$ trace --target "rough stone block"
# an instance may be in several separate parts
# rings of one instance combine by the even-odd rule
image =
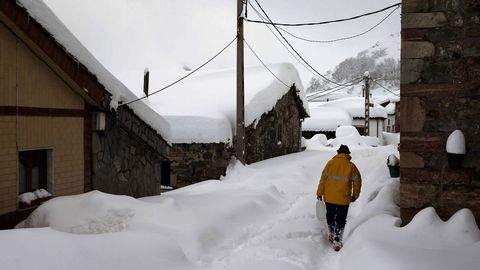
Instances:
[[[400,166],[403,168],[424,168],[425,164],[423,158],[415,153],[411,152],[403,152],[401,153]]]
[[[429,1],[421,0],[403,0],[402,3],[402,13],[410,13],[421,12],[425,12],[429,11]]]
[[[457,95],[464,90],[464,84],[457,84],[447,83],[445,84],[401,84],[401,92],[402,98],[409,97],[422,97],[443,96],[452,96]]]
[[[427,36],[427,31],[424,29],[402,29],[401,33],[402,41],[418,41],[425,40]]]
[[[402,97],[402,101],[400,104],[400,111],[402,112],[400,118],[400,124],[402,128],[402,132],[417,132],[422,131],[424,126],[426,117],[423,109],[420,103],[420,99],[416,97]]]
[[[418,154],[431,153],[436,153],[440,151],[443,153],[445,146],[445,138],[444,133],[431,133],[433,134],[425,133],[416,133],[410,134],[402,131],[402,135],[400,139],[401,141],[401,152],[414,152]]]
[[[424,61],[420,59],[401,59],[401,83],[404,84],[416,82],[421,77],[421,73],[424,66]]]
[[[480,56],[480,38],[469,38],[464,41],[464,45],[463,52],[465,57],[476,57]],[[480,28],[480,24],[478,27]]]
[[[444,26],[447,22],[447,18],[443,12],[433,12],[431,13],[407,13],[403,14],[402,19],[402,29],[415,28],[434,28]]]
[[[444,184],[449,185],[456,185],[461,184],[463,185],[468,184],[468,185],[472,183],[472,179],[474,171],[472,170],[465,169],[459,170],[454,170],[446,169],[443,176],[443,180]]]
[[[401,184],[410,184],[419,183],[425,185],[439,185],[441,181],[441,171],[439,170],[423,168],[405,168],[401,167]]]
[[[400,186],[400,206],[403,208],[422,208],[430,206],[434,206],[438,205],[438,201],[440,189],[439,185],[426,184],[416,183],[402,183]]]
[[[403,43],[402,41],[401,52],[401,58],[404,59],[415,59],[429,57],[433,56],[435,52],[435,48],[433,44],[429,42],[425,41],[404,41]]]

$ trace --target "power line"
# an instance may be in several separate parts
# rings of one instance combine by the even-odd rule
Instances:
[[[181,81],[188,77],[209,63],[217,57],[231,45],[237,38],[237,36],[235,36],[235,38],[231,41],[221,50],[211,58],[198,67],[187,74],[166,86],[149,94],[149,96],[151,96],[157,93],[167,89]],[[125,103],[118,105],[121,106],[127,105],[140,100],[147,98],[147,96],[143,96],[143,97],[138,98]]]
[[[280,30],[293,37],[300,40],[308,42],[317,43],[331,43],[355,38],[364,35],[368,33],[377,27],[381,24],[395,12],[401,6],[398,6],[393,10],[385,17],[379,22],[372,27],[365,31],[361,33],[354,35],[346,37],[329,40],[317,40],[309,39],[297,36],[286,30],[284,28],[278,27]]]
[[[266,24],[264,24],[267,28],[272,34],[287,51],[290,55],[308,71],[315,77],[319,78],[319,76],[315,73],[304,63],[289,49],[287,45],[284,44],[279,36],[271,29],[270,25]],[[252,2],[248,2],[248,3],[257,15],[258,16],[263,20],[266,20],[263,16],[251,3]]]
[[[332,90],[337,88],[342,87],[341,89],[343,89],[347,87],[353,86],[359,83],[355,81],[363,80],[363,77],[359,77],[354,79],[353,79],[349,81],[345,82],[343,86],[335,86],[331,88],[322,90],[321,91],[317,91],[313,93],[310,93],[307,97],[312,96],[316,95],[314,94],[324,93],[324,92]]]
[[[334,20],[318,22],[300,23],[282,23],[274,22],[270,20],[267,22],[255,20],[245,19],[249,22],[258,23],[269,24],[275,26],[307,26],[320,25],[334,23],[342,22],[352,20],[371,15],[382,12],[384,11],[401,5],[401,3],[397,3],[397,4],[392,5],[379,10],[374,11],[359,15],[348,18]],[[259,3],[256,0],[257,4]]]
[[[306,98],[308,99],[306,100],[310,101],[319,97],[320,97],[333,93],[358,84],[364,80],[361,78],[359,79],[355,79],[358,80],[358,81],[349,85],[340,87],[341,86],[338,86],[318,92],[314,93]],[[336,89],[337,88],[339,89]]]
[[[260,58],[256,52],[253,49],[248,42],[244,39],[244,41],[247,46],[255,56],[269,72],[280,82],[288,88],[289,86],[274,74]]]
[[[308,66],[317,74],[322,78],[327,81],[340,86],[345,86],[345,84],[343,84],[339,83],[327,78],[327,77],[323,75],[319,72],[304,59],[298,52],[290,43],[280,31],[277,27],[276,25],[272,24],[273,26],[282,38],[287,44],[303,62]],[[268,21],[272,22],[268,15],[257,0],[255,0],[255,1],[264,14],[268,20]]]
[[[397,94],[396,93],[389,89],[377,82],[377,80],[374,80],[373,82],[380,86],[382,88],[395,95],[399,97],[401,96]]]

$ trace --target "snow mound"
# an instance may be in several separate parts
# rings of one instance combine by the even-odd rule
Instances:
[[[350,149],[363,145],[362,139],[361,136],[358,131],[354,126],[341,126],[336,129],[336,138],[332,140],[331,145],[337,148],[342,144],[347,145]]]
[[[50,228],[10,230],[0,231],[0,248],[2,269],[45,269],[58,270],[62,269],[79,270],[87,269],[94,270],[102,270],[106,269],[125,270],[138,269],[147,270],[162,269],[191,270],[195,269],[178,245],[167,237],[157,233],[150,233],[128,232],[97,235],[85,235],[71,234],[57,231]],[[25,254],[28,254],[28,259],[25,259]]]
[[[37,209],[25,220],[16,226],[16,228],[41,227],[51,227],[54,229],[65,232],[84,234],[95,234],[124,231],[127,229],[129,221],[135,214],[135,210],[130,206],[138,204],[133,198],[126,196],[121,196],[111,195],[97,191],[93,191],[88,193],[77,195],[53,198],[42,205]]]
[[[415,236],[417,239],[419,247],[429,248],[434,247],[445,249],[470,245],[480,241],[480,231],[475,221],[475,219],[470,209],[462,209],[456,212],[448,221],[444,222],[437,214],[433,207],[428,207],[417,213],[410,223],[405,226],[402,230],[404,234],[411,237]]]
[[[384,145],[393,145],[397,146],[400,142],[400,133],[392,133],[384,132],[383,131],[382,136],[384,143]]]

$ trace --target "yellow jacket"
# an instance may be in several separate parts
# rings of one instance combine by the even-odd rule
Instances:
[[[323,196],[323,200],[326,202],[339,205],[348,205],[352,200],[353,196],[355,200],[359,197],[361,186],[361,176],[356,166],[351,161],[351,155],[342,153],[333,157],[326,165],[322,173],[319,185],[317,191],[317,196]],[[353,187],[353,194],[352,191],[352,185]]]

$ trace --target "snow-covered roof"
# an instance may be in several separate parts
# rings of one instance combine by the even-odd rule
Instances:
[[[99,82],[104,85],[106,89],[112,96],[112,107],[115,108],[119,100],[128,101],[137,98],[135,94],[131,91],[106,69],[82,44],[65,26],[42,0],[18,0],[17,2],[26,9],[30,16],[38,22],[53,36],[55,40],[65,48],[67,52],[76,58],[80,62],[87,67],[89,71],[97,77]],[[142,120],[153,128],[168,142],[170,142],[170,128],[168,122],[160,115],[153,110],[143,102],[136,102],[128,105]]]
[[[166,118],[171,127],[173,143],[205,143],[232,142],[236,119],[236,71],[230,69],[198,75],[182,82],[168,89],[150,97],[146,102],[159,114]],[[251,125],[265,113],[270,111],[281,97],[285,95],[294,83],[298,91],[298,95],[303,102],[304,108],[308,114],[308,105],[298,73],[294,66],[288,63],[283,63],[268,66],[277,79],[263,66],[246,68],[245,73],[245,126]],[[282,84],[277,78],[283,81]]]
[[[396,107],[395,103],[390,103],[384,108],[387,110],[387,114],[390,115],[395,114],[395,107]]]
[[[375,102],[379,104],[390,103],[395,103],[400,102],[400,91],[396,91],[393,93],[389,93],[385,95],[374,98]]]
[[[309,101],[319,102],[326,101],[331,101],[343,98],[352,97],[352,95],[345,92],[339,91],[335,92],[334,92],[326,94],[315,93],[311,93],[306,97],[310,100]]]
[[[346,110],[340,108],[319,106],[314,103],[310,103],[310,118],[306,118],[302,124],[302,130],[307,131],[335,131],[339,126],[348,125],[352,125],[352,118]]]
[[[351,97],[323,103],[321,106],[332,108],[340,108],[345,110],[354,118],[365,118],[365,99],[360,97]],[[387,118],[387,110],[383,107],[374,102],[374,107],[370,107],[370,118]]]

